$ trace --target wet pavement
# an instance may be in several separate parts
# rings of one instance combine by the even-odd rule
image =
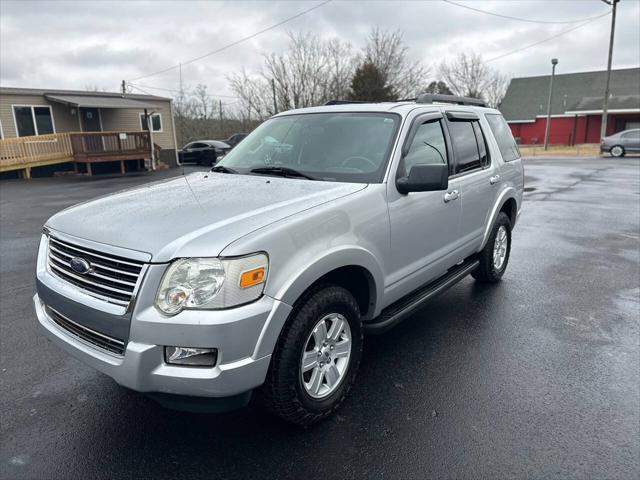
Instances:
[[[640,470],[640,270],[640,158],[617,159],[532,159],[526,161],[526,203],[514,236],[511,261],[502,283],[487,287],[466,279],[385,335],[365,338],[364,356],[356,384],[337,415],[305,431],[281,423],[254,406],[225,415],[188,414],[166,410],[144,396],[118,387],[112,380],[63,353],[39,333],[32,307],[36,250],[42,224],[53,213],[71,204],[178,172],[125,177],[56,178],[0,182],[0,448],[0,477],[5,478],[344,478],[637,478]]]

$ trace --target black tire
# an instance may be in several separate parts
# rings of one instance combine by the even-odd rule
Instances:
[[[479,254],[479,258],[480,263],[476,270],[472,271],[472,276],[478,281],[488,283],[496,283],[501,279],[507,267],[510,255],[511,241],[511,222],[509,218],[504,212],[500,212],[493,227],[492,231],[484,248]],[[502,226],[506,231],[507,242],[506,251],[506,256],[500,268],[496,268],[494,261],[494,248],[497,234]]]
[[[625,153],[625,151],[623,147],[619,145],[616,145],[610,148],[610,155],[613,157],[617,158],[624,157]]]
[[[355,380],[362,353],[363,331],[358,305],[352,295],[344,288],[333,285],[323,285],[309,291],[296,304],[281,334],[272,357],[266,380],[261,392],[264,405],[272,413],[289,422],[305,427],[321,420],[333,413],[343,401]],[[335,390],[322,399],[313,398],[305,389],[300,369],[303,351],[313,330],[322,317],[330,313],[338,313],[345,317],[351,330],[351,351],[348,364]]]

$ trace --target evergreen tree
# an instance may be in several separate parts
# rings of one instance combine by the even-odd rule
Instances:
[[[351,82],[350,100],[373,102],[388,101],[392,101],[398,99],[392,87],[389,85],[385,76],[373,63],[364,63],[356,69]]]

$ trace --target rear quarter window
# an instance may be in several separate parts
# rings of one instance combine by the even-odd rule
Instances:
[[[520,153],[509,127],[502,115],[498,114],[486,114],[485,116],[496,141],[504,161],[509,162],[520,158]]]

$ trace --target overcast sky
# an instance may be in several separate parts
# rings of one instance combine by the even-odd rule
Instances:
[[[111,91],[117,90],[122,79],[130,80],[199,56],[268,27],[316,5],[322,1],[221,1],[217,2],[161,1],[98,2],[10,1],[0,0],[0,85],[5,86],[82,89],[92,86]],[[326,39],[338,36],[360,49],[373,25],[401,31],[412,58],[431,66],[434,77],[440,62],[462,51],[473,49],[490,59],[552,36],[577,25],[522,22],[483,14],[440,1],[343,1],[335,0],[298,18],[220,53],[182,68],[185,85],[206,84],[213,95],[230,95],[226,75],[242,68],[258,72],[262,66],[262,54],[286,49],[288,31],[310,31]],[[550,41],[492,62],[492,66],[513,77],[549,74],[551,57],[559,57],[558,73],[605,69],[610,23],[609,15]],[[499,14],[541,21],[566,21],[591,17],[607,12],[611,8],[600,0],[546,1],[456,1],[465,5]],[[614,55],[614,68],[640,66],[640,0],[622,0],[619,4]],[[177,89],[179,71],[175,70],[138,80],[138,85]],[[150,92],[162,95],[171,93],[145,88]]]

